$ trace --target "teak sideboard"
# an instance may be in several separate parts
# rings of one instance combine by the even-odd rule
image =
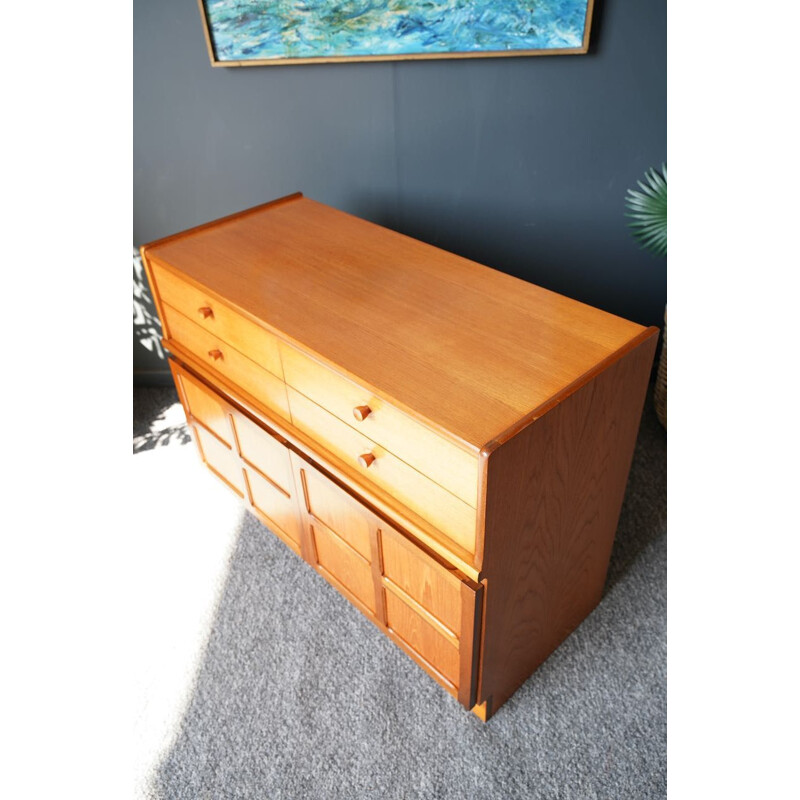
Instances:
[[[203,461],[285,545],[312,566],[465,707],[486,721],[600,601],[657,341],[657,328],[646,328],[321,204],[298,193],[145,245],[141,250],[161,322],[175,384]]]

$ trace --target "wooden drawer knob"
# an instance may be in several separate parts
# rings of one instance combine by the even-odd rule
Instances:
[[[367,453],[359,456],[358,461],[362,467],[367,468],[375,461],[375,456],[371,453]]]
[[[208,352],[208,355],[214,359],[215,361],[220,359],[223,358],[223,354],[219,349],[215,349]]]
[[[202,316],[205,320],[210,317],[213,317],[213,311],[211,307],[202,307],[197,310]]]
[[[362,405],[354,408],[353,413],[354,417],[359,421],[364,421],[368,417],[371,412],[370,406]]]

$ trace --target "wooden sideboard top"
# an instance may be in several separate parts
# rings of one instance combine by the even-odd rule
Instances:
[[[605,361],[649,332],[644,327],[296,194],[144,246],[149,259],[173,268],[303,348],[311,350],[338,369],[475,448],[492,443]]]

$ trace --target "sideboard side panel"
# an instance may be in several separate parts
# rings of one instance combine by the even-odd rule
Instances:
[[[583,620],[600,600],[620,513],[657,340],[654,333],[488,455],[486,531],[483,573],[486,577],[483,652],[478,702],[488,701],[493,713]]]

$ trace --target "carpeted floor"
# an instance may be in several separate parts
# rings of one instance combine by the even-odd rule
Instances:
[[[666,435],[647,402],[604,597],[598,608],[486,725],[468,713],[320,577],[239,506],[238,500],[200,466],[173,389],[137,389],[134,393],[134,479],[139,499],[133,511],[142,533],[134,566],[142,575],[142,616],[138,634],[139,668],[136,769],[140,798],[470,798],[508,800],[515,798],[660,798],[666,795]]]

